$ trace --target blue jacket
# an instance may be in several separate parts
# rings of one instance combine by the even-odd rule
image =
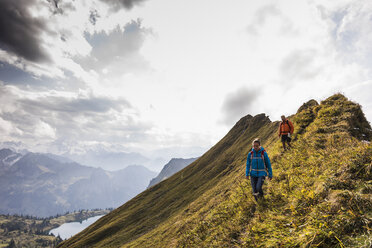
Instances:
[[[273,177],[272,173],[272,169],[271,165],[270,160],[265,150],[264,152],[264,156],[265,164],[262,158],[261,153],[264,149],[262,146],[258,152],[256,152],[252,147],[253,155],[253,161],[251,158],[252,155],[251,152],[248,153],[246,167],[246,176],[250,175],[255,177],[268,176],[271,178]],[[267,170],[269,175],[267,175],[267,173],[265,169],[265,165]]]

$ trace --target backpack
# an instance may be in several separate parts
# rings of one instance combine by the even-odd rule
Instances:
[[[266,165],[264,155],[265,151],[264,148],[261,152],[261,157],[263,161],[265,171],[266,171],[268,177],[269,175],[268,170]],[[250,153],[251,157],[251,161],[253,161],[253,156],[254,154],[252,150]],[[251,167],[252,169],[252,166]]]

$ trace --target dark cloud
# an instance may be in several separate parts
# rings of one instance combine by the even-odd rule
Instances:
[[[35,78],[27,72],[9,64],[0,62],[0,80],[2,80],[5,84],[24,85],[28,85],[30,84],[35,85],[44,84],[49,86],[49,84],[44,81],[37,78]]]
[[[40,36],[47,29],[46,24],[47,20],[43,20],[42,18],[36,18],[31,15],[29,11],[30,7],[36,4],[36,0],[0,0],[0,48],[4,49],[13,53],[30,61],[37,62],[44,62],[51,61],[46,51],[42,48]]]
[[[62,2],[59,0],[46,0],[51,4],[49,5],[52,13],[55,14],[60,14],[62,15],[66,13],[67,12],[72,12],[77,10],[74,5],[74,2],[68,2],[64,1]]]
[[[93,24],[91,25],[95,25],[98,19],[99,17],[100,19],[100,16],[97,10],[91,10],[90,12],[89,21]]]
[[[111,5],[113,10],[117,10],[121,8],[123,8],[130,9],[134,7],[134,5],[137,5],[145,1],[146,0],[101,0],[101,1],[110,5]]]
[[[39,76],[35,76],[30,73],[10,64],[0,62],[0,80],[6,85],[14,85],[23,90],[36,92],[37,91],[53,90],[62,91],[76,91],[80,89],[85,87],[85,83],[78,79],[74,78],[72,73],[67,71],[65,72],[66,78],[62,79],[54,79],[43,75]]]
[[[244,116],[248,114],[252,110],[253,104],[257,97],[257,93],[255,89],[249,89],[244,87],[239,89],[235,92],[231,93],[227,95],[223,103],[222,108],[223,117],[222,122],[225,124],[230,125],[234,123]]]
[[[59,4],[60,0],[51,0],[55,7],[56,8],[58,9],[59,8]]]
[[[71,57],[78,65],[81,61],[83,69],[105,69],[105,73],[110,72],[115,77],[115,70],[119,72],[126,71],[140,70],[140,68],[148,68],[148,63],[139,52],[140,49],[149,30],[142,27],[139,20],[133,21],[124,26],[117,29],[108,35],[104,32],[92,36],[93,41],[98,35],[105,42],[99,43],[97,48],[93,42],[92,57],[81,55],[77,50],[75,51],[69,44],[69,40],[81,40],[83,33],[79,34],[68,29],[60,29],[57,22],[61,19],[53,17],[59,15],[62,19],[68,17],[68,12],[77,12],[76,6],[75,2],[55,0],[0,0],[0,49],[7,51],[9,55],[17,55],[13,57],[5,58],[3,62],[10,63],[17,66],[25,71],[31,72],[38,76],[43,73],[52,78],[51,74],[48,75],[48,69],[44,66],[52,64],[51,68],[60,68],[66,71],[73,69],[65,64],[53,64],[53,58],[59,54],[64,57]],[[128,9],[141,2],[141,0],[125,1],[118,1],[103,1],[118,10],[124,7]],[[91,5],[90,13],[86,21],[94,26],[100,17],[100,12]],[[60,40],[67,42],[66,47],[60,46]],[[56,52],[52,58],[52,52],[57,49],[60,53]],[[89,39],[88,34],[85,38]],[[83,56],[88,57],[84,60]],[[18,57],[19,61],[15,61]]]
[[[307,81],[313,79],[323,71],[321,65],[318,65],[316,60],[317,56],[316,55],[316,51],[312,49],[306,49],[304,50],[296,50],[292,52],[287,56],[283,60],[279,68],[280,71],[284,79],[283,86],[289,86],[296,82]]]

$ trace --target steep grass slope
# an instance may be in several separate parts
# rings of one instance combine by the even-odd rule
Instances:
[[[222,140],[196,161],[170,178],[147,190],[72,238],[62,243],[61,247],[269,247],[288,246],[297,247],[324,246],[329,247],[356,246],[368,246],[371,241],[371,165],[372,147],[368,142],[371,138],[371,129],[359,106],[338,93],[319,104],[315,101],[310,101],[302,106],[291,119],[296,126],[295,137],[292,150],[282,153],[277,134],[278,122],[273,123],[263,114],[253,117],[248,115],[240,120]],[[257,205],[251,196],[249,182],[244,179],[245,163],[246,157],[254,137],[260,137],[273,163],[274,179],[266,187],[266,201]]]

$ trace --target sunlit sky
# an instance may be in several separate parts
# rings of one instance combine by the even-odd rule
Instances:
[[[350,99],[361,104],[368,120],[372,121],[372,2],[368,0],[309,0],[255,1],[237,0],[231,1],[209,0],[95,0],[89,1],[47,0],[0,0],[0,144],[38,152],[67,153],[79,153],[96,148],[119,152],[146,152],[158,149],[177,149],[177,155],[185,157],[197,156],[220,140],[239,119],[248,114],[266,113],[272,121],[279,120],[280,115],[294,114],[302,103],[311,99],[321,100],[340,91]]]

